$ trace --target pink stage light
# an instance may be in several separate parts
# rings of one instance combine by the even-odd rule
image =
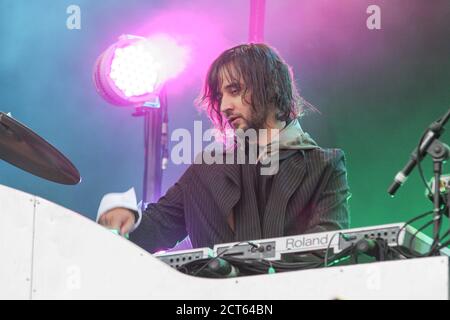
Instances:
[[[180,46],[171,38],[165,35],[157,35],[149,38],[127,35],[123,35],[97,59],[93,75],[94,81],[97,91],[105,100],[114,105],[123,106],[138,106],[149,101],[153,101],[158,94],[163,84],[168,80],[177,77],[186,67],[189,57],[189,51],[186,47]]]

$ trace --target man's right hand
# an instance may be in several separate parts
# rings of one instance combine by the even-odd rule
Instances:
[[[101,216],[99,220],[99,224],[108,228],[118,230],[122,236],[128,234],[133,227],[136,222],[135,219],[135,214],[131,210],[123,208],[115,208],[106,212]]]

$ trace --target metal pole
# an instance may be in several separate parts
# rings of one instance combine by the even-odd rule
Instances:
[[[264,43],[264,35],[265,13],[265,6],[266,0],[250,0],[250,9],[249,32],[249,43]]]
[[[155,108],[147,108],[144,117],[144,170],[143,193],[143,203],[155,202],[160,198],[161,194],[162,174],[161,159],[162,155],[161,148],[162,109],[162,106]]]

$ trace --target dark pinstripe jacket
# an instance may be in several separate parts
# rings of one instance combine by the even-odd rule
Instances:
[[[195,164],[190,166],[176,184],[157,202],[147,206],[140,225],[129,237],[132,241],[151,252],[161,249],[171,247],[188,235],[194,247],[210,247],[218,243],[240,241],[314,232],[343,228],[347,228],[349,224],[348,200],[350,195],[346,174],[344,153],[338,149],[314,149],[310,150],[300,150],[282,162],[272,184],[272,189],[265,209],[263,222],[261,225],[255,192],[244,184],[253,183],[249,164]]]

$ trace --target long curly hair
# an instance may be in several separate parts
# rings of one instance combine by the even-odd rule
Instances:
[[[203,89],[197,100],[197,105],[206,111],[214,126],[222,132],[229,128],[226,119],[220,111],[221,99],[221,88],[223,80],[220,76],[225,74],[231,81],[245,84],[241,96],[244,102],[251,106],[257,123],[264,123],[271,112],[275,112],[276,120],[287,121],[300,117],[307,108],[316,109],[300,97],[294,81],[292,70],[280,56],[275,49],[265,44],[252,44],[239,45],[225,51],[213,62],[208,71]]]

